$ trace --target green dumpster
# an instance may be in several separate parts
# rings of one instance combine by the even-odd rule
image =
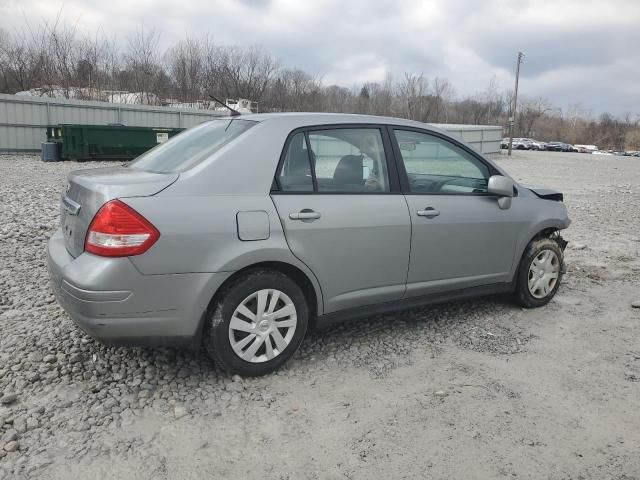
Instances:
[[[163,143],[173,136],[184,130],[179,128],[134,127],[121,125],[80,125],[63,124],[47,127],[47,142],[55,142],[57,146],[60,160],[125,159],[133,159],[158,144]]]

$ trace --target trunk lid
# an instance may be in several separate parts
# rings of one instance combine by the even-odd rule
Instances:
[[[74,171],[69,174],[67,186],[61,197],[61,226],[67,250],[74,258],[84,252],[84,243],[87,230],[97,211],[107,202],[116,198],[150,196],[156,194],[176,181],[180,174],[175,173],[154,173],[122,167],[109,167]]]

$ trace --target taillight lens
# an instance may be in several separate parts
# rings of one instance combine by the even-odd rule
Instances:
[[[160,237],[159,231],[148,221],[136,211],[124,203],[118,200],[112,200],[103,205],[93,219],[86,234],[85,245],[85,251],[101,256],[118,257],[139,255],[147,251]]]

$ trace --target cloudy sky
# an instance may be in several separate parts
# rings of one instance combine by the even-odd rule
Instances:
[[[336,83],[350,88],[362,81],[381,81],[390,73],[398,78],[405,72],[423,73],[429,77],[442,76],[450,80],[458,97],[484,90],[493,77],[501,89],[512,88],[516,53],[519,49],[527,55],[521,73],[521,93],[531,97],[544,97],[562,108],[578,102],[598,113],[604,112],[640,114],[640,0],[258,0],[49,0],[0,0],[0,27],[11,31],[24,25],[27,17],[31,24],[54,19],[61,10],[64,20],[89,33],[101,29],[125,43],[127,36],[143,25],[160,33],[163,48],[186,35],[210,34],[218,43],[260,46],[280,58],[285,66],[302,68],[324,79],[325,84]]]

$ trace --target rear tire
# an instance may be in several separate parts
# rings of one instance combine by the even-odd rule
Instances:
[[[536,308],[546,305],[555,295],[561,283],[563,275],[563,252],[555,241],[549,238],[540,238],[532,241],[526,248],[519,265],[516,289],[516,298],[521,305],[526,308]]]
[[[208,311],[203,332],[203,347],[212,360],[226,371],[244,376],[261,376],[275,371],[291,357],[299,347],[306,333],[308,322],[309,310],[303,291],[292,279],[280,272],[268,270],[256,270],[243,275],[226,286],[217,294],[212,308]]]

